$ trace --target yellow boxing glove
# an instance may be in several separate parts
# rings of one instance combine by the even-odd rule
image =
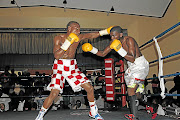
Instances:
[[[62,44],[61,49],[63,49],[65,52],[73,42],[78,42],[79,40],[78,36],[74,33],[70,33],[70,34],[66,39],[64,43]]]
[[[115,50],[117,52],[123,57],[126,56],[127,52],[123,49],[121,42],[118,40],[116,39],[111,43],[110,48]]]
[[[110,34],[110,30],[115,26],[112,26],[104,30],[99,31],[100,36],[106,35]]]
[[[85,52],[92,52],[90,53],[96,54],[98,51],[98,49],[94,47],[89,43],[86,43],[82,45],[82,50]]]

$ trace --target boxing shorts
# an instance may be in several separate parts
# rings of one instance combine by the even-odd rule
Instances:
[[[65,85],[65,78],[69,84],[72,88],[73,91],[76,92],[81,91],[82,89],[81,85],[85,83],[89,83],[90,81],[78,68],[77,63],[75,59],[62,59],[56,60],[55,58],[53,66],[53,72],[52,76],[51,81],[47,87],[47,90],[51,91],[51,89],[56,89],[60,90],[60,93],[63,93],[64,83]]]
[[[127,87],[133,88],[137,85],[135,84],[141,84],[138,86],[144,87],[144,84],[143,86],[146,76],[148,75],[149,69],[149,63],[145,58],[144,56],[139,56],[141,57],[136,58],[134,62],[134,63],[129,62],[129,61],[127,62],[128,66],[128,68],[125,72],[125,79]]]

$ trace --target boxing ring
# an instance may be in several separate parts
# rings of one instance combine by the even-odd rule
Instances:
[[[157,78],[159,78],[162,92],[161,94],[157,94],[151,95],[154,96],[160,96],[164,99],[167,96],[180,96],[180,94],[171,94],[165,93],[164,84],[164,78],[180,75],[180,73],[174,73],[166,75],[163,75],[163,60],[180,54],[180,51],[171,54],[164,57],[163,57],[159,46],[157,42],[157,39],[161,37],[167,33],[180,25],[180,22],[158,35],[151,40],[140,46],[139,48],[141,48],[150,43],[154,41],[155,42],[158,53],[159,59],[149,62],[149,64],[152,64],[156,62],[159,62],[159,73]],[[56,120],[63,119],[70,120],[93,120],[88,117],[89,110],[85,109],[86,110],[61,110],[53,111],[49,110],[47,115],[45,115],[44,120],[51,120],[49,119]],[[109,78],[111,82],[106,84],[109,90],[105,92],[107,96],[108,93],[109,100],[114,101],[115,98],[114,95],[118,94],[122,94],[122,99],[126,101],[125,95],[125,84],[122,84],[124,87],[121,88],[122,92],[120,93],[114,93],[114,89],[112,85],[111,84],[116,84],[114,83],[113,83],[114,77],[114,70],[111,68],[115,68],[114,67],[112,62],[109,67],[109,60],[108,58],[105,62],[105,76],[108,80]],[[37,111],[31,111],[15,112],[11,111],[0,113],[0,119],[5,120],[25,120],[23,119],[30,120],[35,119],[39,111],[40,110],[35,110]],[[129,113],[129,108],[124,108],[122,107],[117,111],[99,110],[99,112],[103,117],[106,120],[125,120],[127,119],[123,116],[128,113]],[[140,113],[140,119],[147,120],[151,120],[151,115],[147,114],[147,112],[145,111],[139,111]],[[159,120],[172,120],[175,118],[171,118],[163,116],[157,116],[156,119]],[[121,62],[121,66],[120,73],[123,80],[122,83],[124,83],[124,70],[122,64],[123,66],[122,60]],[[36,87],[40,88],[45,86],[23,86],[26,87]],[[36,97],[34,96],[18,96],[21,97]],[[145,80],[151,80],[155,78],[153,78],[148,78]],[[75,96],[73,95],[63,95],[66,96]],[[38,96],[41,97],[48,97],[46,96]],[[111,94],[113,94],[113,97],[112,96]],[[108,72],[106,72],[106,71],[110,71]]]
[[[150,43],[154,41],[155,43],[158,54],[159,59],[151,61],[151,62],[148,63],[151,64],[152,64],[156,62],[159,62],[159,68],[158,75],[157,79],[158,78],[160,82],[161,94],[160,94],[163,99],[167,96],[180,96],[180,94],[171,94],[165,93],[164,77],[165,78],[175,76],[180,75],[180,73],[174,73],[166,75],[163,75],[163,60],[169,58],[180,54],[180,51],[173,53],[164,57],[162,55],[161,50],[157,41],[157,39],[161,37],[169,32],[180,25],[180,22],[178,22],[178,23],[174,25],[160,34],[156,36],[152,39],[140,46],[139,48],[141,48]],[[145,80],[150,80],[155,78],[148,78]],[[154,96],[158,96],[158,94],[154,94]]]

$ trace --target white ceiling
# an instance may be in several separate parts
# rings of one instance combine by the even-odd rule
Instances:
[[[126,14],[142,16],[155,17],[163,17],[166,12],[166,11],[172,0],[66,0],[67,2],[66,6],[68,10],[69,9],[74,9],[91,10],[100,12],[106,12],[110,11],[110,10],[113,5],[114,11],[114,13],[121,14]],[[63,3],[64,0],[15,0],[18,5],[19,6],[23,7],[30,6],[30,7],[42,5],[40,6],[59,7],[61,8],[65,6]],[[10,4],[12,0],[0,0],[0,6],[1,8],[12,7],[16,7],[16,4]]]

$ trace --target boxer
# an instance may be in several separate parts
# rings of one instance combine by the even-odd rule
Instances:
[[[59,93],[63,93],[63,90],[65,81],[66,79],[74,92],[82,91],[82,87],[87,93],[87,97],[89,102],[90,108],[89,116],[95,119],[99,120],[103,120],[103,118],[99,115],[97,106],[94,100],[94,89],[90,82],[87,78],[78,68],[76,59],[74,59],[76,50],[81,40],[88,39],[97,38],[97,37],[109,34],[112,27],[106,29],[101,31],[92,33],[80,34],[80,25],[78,22],[74,21],[70,21],[67,25],[67,33],[62,35],[59,35],[54,38],[54,44],[53,53],[55,58],[53,66],[53,73],[51,81],[47,88],[47,89],[51,91],[49,96],[46,98],[40,111],[38,115],[35,120],[43,120],[44,115],[52,104],[53,100],[57,97]]]
[[[128,68],[125,73],[125,79],[128,89],[127,89],[130,102],[130,106],[131,114],[126,115],[127,118],[131,120],[138,120],[137,109],[138,102],[137,100],[136,93],[142,93],[144,89],[144,81],[149,71],[149,63],[142,54],[137,43],[133,37],[127,36],[123,36],[122,28],[119,26],[114,26],[110,31],[111,41],[109,45],[102,51],[100,51],[89,43],[87,43],[83,44],[82,49],[85,52],[90,52],[97,55],[98,56],[104,57],[105,56],[113,49],[121,56],[125,58],[126,61],[127,59]]]

